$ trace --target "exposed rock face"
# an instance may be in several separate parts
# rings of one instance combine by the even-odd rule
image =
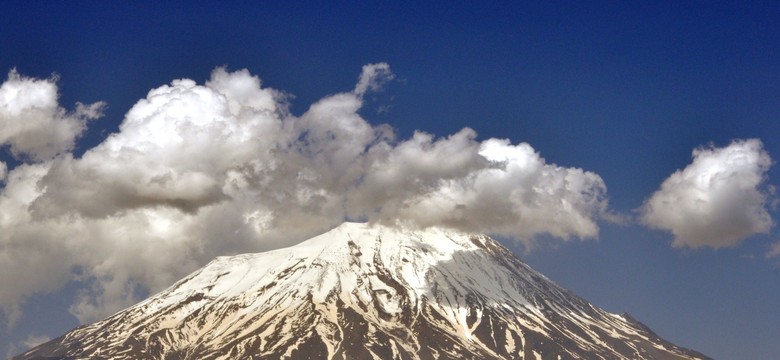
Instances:
[[[83,326],[15,358],[24,359],[344,359],[706,359],[701,354],[672,345],[629,316],[609,314],[546,279],[489,237],[438,229],[411,231],[347,222],[329,232],[292,247],[264,253],[219,258],[168,289],[136,305],[95,324]]]

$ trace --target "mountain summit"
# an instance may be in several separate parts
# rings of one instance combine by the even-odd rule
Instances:
[[[345,223],[331,231],[291,247],[263,253],[221,257],[155,296],[97,323],[81,327],[21,355],[15,359],[335,359],[706,359],[704,355],[670,344],[629,316],[612,314],[598,308],[547,279],[519,260],[513,253],[489,237],[441,229],[409,230],[357,223]]]

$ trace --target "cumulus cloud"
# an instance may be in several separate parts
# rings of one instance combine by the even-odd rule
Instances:
[[[606,212],[606,186],[597,174],[574,168],[566,168],[546,163],[528,143],[513,145],[507,140],[490,139],[480,143],[474,140],[476,134],[468,128],[450,137],[433,142],[431,135],[420,134],[390,150],[384,159],[373,162],[364,182],[357,190],[357,199],[351,198],[360,214],[375,212],[372,217],[380,221],[412,223],[419,226],[447,226],[468,231],[485,232],[507,236],[523,241],[529,246],[534,235],[547,233],[565,240],[572,236],[583,238],[598,236],[597,216]],[[360,206],[374,206],[367,210]]]
[[[218,67],[204,85],[183,78],[151,90],[128,111],[118,131],[80,157],[60,152],[73,146],[58,147],[56,151],[22,151],[42,161],[11,168],[0,196],[0,289],[0,305],[7,317],[18,316],[18,305],[32,294],[53,291],[72,280],[83,287],[70,310],[82,322],[94,321],[139,300],[147,291],[156,292],[219,255],[268,250],[293,243],[329,229],[349,217],[416,227],[441,226],[504,235],[531,244],[535,235],[547,234],[564,239],[597,237],[597,220],[607,211],[606,188],[598,174],[548,163],[528,144],[496,139],[478,141],[476,133],[468,128],[444,138],[417,131],[410,139],[398,140],[389,126],[369,124],[359,113],[366,95],[394,77],[387,63],[365,65],[354,90],[321,98],[299,117],[290,113],[285,93],[263,87],[260,79],[245,70],[230,72]],[[89,118],[97,114],[97,106],[67,116],[57,109],[58,121]],[[52,81],[28,79],[13,75],[14,80],[53,87]]]
[[[1,161],[0,162],[0,182],[4,181],[6,177],[7,173],[7,166],[5,162]]]
[[[78,103],[75,112],[68,112],[59,106],[56,79],[34,79],[21,76],[16,70],[11,70],[6,81],[0,87],[0,146],[9,146],[12,154],[17,158],[28,157],[34,160],[44,160],[73,149],[75,141],[85,130],[87,121],[101,116],[104,104],[100,102],[89,105]]]
[[[649,227],[671,231],[674,236],[673,247],[705,247],[717,248],[734,246],[747,237],[757,233],[768,233],[774,223],[765,208],[769,194],[762,189],[767,171],[772,164],[772,160],[758,138],[749,140],[738,140],[723,148],[708,147],[695,149],[693,153],[693,162],[684,169],[676,172],[663,182],[660,189],[649,198],[640,210],[642,221]]]

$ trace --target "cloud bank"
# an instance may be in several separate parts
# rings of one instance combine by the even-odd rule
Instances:
[[[738,140],[723,148],[708,147],[695,149],[693,153],[693,162],[684,169],[676,172],[663,182],[660,189],[651,196],[640,210],[642,222],[652,228],[671,231],[674,236],[673,246],[694,248],[705,247],[719,248],[735,246],[746,237],[758,233],[768,233],[774,223],[765,208],[769,195],[762,187],[772,161],[759,139]]]
[[[29,161],[7,170],[0,198],[0,308],[8,321],[20,316],[19,305],[32,294],[54,291],[71,281],[78,281],[83,289],[70,311],[83,322],[93,321],[135,302],[147,291],[158,291],[219,255],[267,250],[291,244],[331,228],[348,218],[421,227],[436,225],[509,236],[530,245],[537,234],[548,234],[562,239],[597,237],[597,221],[607,209],[606,188],[598,174],[547,163],[529,144],[497,139],[478,141],[474,131],[467,128],[444,138],[418,131],[409,139],[397,139],[389,126],[369,124],[359,113],[366,95],[394,77],[386,63],[365,65],[354,89],[317,100],[302,116],[291,115],[285,93],[262,86],[260,79],[245,70],[230,72],[218,67],[204,85],[183,78],[151,90],[128,111],[118,131],[78,158],[69,152],[88,120],[99,116],[102,102],[67,112],[58,105],[55,81],[23,78],[13,70],[2,87],[4,105],[0,119],[0,140],[15,156]]]

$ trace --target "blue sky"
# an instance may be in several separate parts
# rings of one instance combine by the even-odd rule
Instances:
[[[372,125],[389,124],[402,142],[419,130],[445,138],[468,126],[478,134],[475,141],[507,138],[512,144],[527,143],[549,164],[596,173],[606,186],[610,213],[622,215],[621,225],[589,212],[599,229],[598,236],[560,240],[543,228],[530,239],[512,240],[519,232],[505,232],[501,239],[535,269],[612,313],[628,311],[665,338],[718,359],[771,358],[780,352],[780,256],[768,256],[779,237],[775,226],[735,237],[717,250],[700,238],[674,247],[675,237],[661,221],[656,230],[642,223],[642,207],[674,172],[691,166],[693,149],[704,147],[716,154],[743,139],[760,139],[763,154],[776,160],[780,155],[780,22],[780,6],[772,3],[704,4],[699,2],[459,5],[398,3],[242,3],[238,4],[51,2],[46,3],[4,2],[0,16],[0,70],[15,70],[26,79],[49,79],[57,73],[58,104],[77,122],[90,116],[76,113],[76,103],[106,102],[99,119],[91,120],[71,150],[76,159],[116,132],[129,110],[151,90],[185,77],[203,85],[218,66],[231,71],[245,69],[262,80],[263,85],[295,96],[289,99],[291,115],[302,116],[312,104],[329,95],[352,91],[364,65],[386,62],[394,75],[380,90],[360,94],[360,116]],[[89,247],[79,247],[79,252],[62,255],[78,267],[24,293],[10,280],[1,283],[0,292],[24,294],[17,323],[0,331],[0,355],[25,349],[25,341],[57,336],[80,323],[68,310],[92,282],[71,274],[90,274]],[[761,178],[745,194],[760,195],[758,209],[777,222],[772,186],[780,183],[776,165],[745,171]],[[24,163],[41,163],[34,149],[16,157],[9,139],[0,153],[9,175]],[[14,253],[13,240],[0,237],[0,263],[14,257],[59,253],[54,242],[38,253]],[[186,261],[194,267],[209,256],[271,246],[223,246]],[[140,280],[126,274],[140,298],[150,283],[158,286],[166,280]],[[739,192],[733,211],[743,209]],[[670,193],[686,197],[684,186]]]

